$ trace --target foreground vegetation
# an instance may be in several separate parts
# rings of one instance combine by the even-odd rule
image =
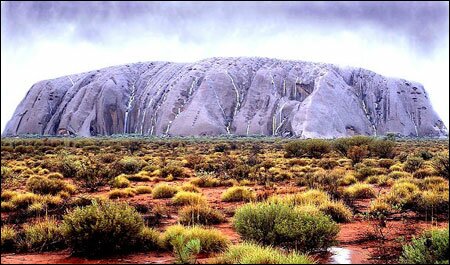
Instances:
[[[1,252],[37,252],[70,249],[74,255],[85,257],[106,257],[112,254],[149,251],[170,252],[175,263],[195,263],[199,254],[206,255],[209,262],[228,264],[238,263],[271,264],[302,264],[315,262],[329,247],[339,245],[339,233],[343,226],[357,221],[380,224],[369,237],[381,244],[387,242],[386,220],[421,221],[435,229],[428,231],[417,230],[416,238],[405,237],[389,262],[416,263],[448,263],[448,230],[438,228],[437,223],[448,222],[449,198],[449,173],[448,140],[394,140],[358,136],[350,138],[331,140],[292,140],[272,138],[252,139],[146,139],[98,138],[86,139],[64,138],[26,139],[1,139],[1,214]],[[230,228],[236,236],[224,231],[223,226]]]

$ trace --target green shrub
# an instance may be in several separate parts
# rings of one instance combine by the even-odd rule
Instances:
[[[184,236],[183,235],[179,235],[174,238],[170,242],[173,248],[173,250],[176,260],[176,264],[196,264],[196,255],[200,253],[201,249],[201,243],[199,239],[195,239],[185,240]]]
[[[171,176],[175,179],[177,179],[189,177],[189,175],[185,173],[184,169],[181,167],[173,165],[169,165],[161,169],[161,177],[165,178]]]
[[[407,172],[412,173],[421,168],[424,162],[424,161],[422,158],[413,156],[408,156],[408,157],[403,166],[403,170]]]
[[[427,150],[420,150],[418,154],[418,156],[425,160],[431,160],[429,159],[433,158],[433,154]]]
[[[125,174],[121,174],[110,181],[110,185],[115,188],[125,188],[130,186],[130,182],[127,178]]]
[[[23,247],[29,250],[41,251],[45,251],[59,249],[64,248],[65,246],[63,234],[63,231],[56,221],[53,219],[46,219],[30,225],[26,224],[24,227],[24,234]]]
[[[347,153],[347,157],[351,159],[353,164],[354,165],[360,162],[365,158],[368,157],[369,153],[368,146],[364,145],[362,146],[352,146],[348,149]]]
[[[215,264],[315,264],[314,260],[306,255],[302,255],[295,252],[285,253],[279,250],[269,246],[260,246],[256,244],[252,243],[248,243],[244,242],[244,243],[238,245],[234,245],[229,248],[216,259]]]
[[[15,229],[12,226],[8,225],[3,225],[1,228],[1,247],[2,253],[5,251],[9,251],[13,250],[16,246],[17,240],[17,233]]]
[[[374,139],[370,137],[359,135],[358,136],[354,136],[349,138],[339,138],[334,140],[333,143],[333,148],[340,153],[345,156],[347,155],[349,149],[354,146],[370,146],[370,144]]]
[[[74,189],[61,179],[54,179],[56,178],[50,179],[48,178],[43,176],[35,175],[37,176],[32,176],[27,180],[26,185],[27,189],[32,192],[34,193],[41,194],[52,194],[54,195],[61,191],[66,190],[64,191],[74,192]]]
[[[200,204],[201,205],[205,205],[206,203],[206,199],[201,194],[192,192],[178,191],[175,195],[172,199],[172,200],[175,205],[196,205]]]
[[[291,247],[295,247],[300,250],[305,251],[325,248],[333,244],[339,231],[339,226],[328,217],[320,213],[312,214],[309,212],[304,212],[291,206],[281,203],[249,203],[237,209],[234,218],[234,226],[237,232],[241,235],[243,239],[252,240],[267,245],[278,245]]]
[[[331,146],[329,142],[325,140],[317,139],[308,139],[305,140],[292,141],[286,144],[284,148],[285,152],[285,157],[289,158],[292,157],[300,157],[305,156],[310,157],[321,158],[325,154],[329,153],[331,150]]]
[[[304,177],[305,183],[309,188],[314,189],[318,189],[325,190],[333,196],[337,196],[339,192],[339,181],[345,173],[345,171],[338,169],[329,171],[319,170],[310,173],[306,173]]]
[[[222,195],[221,199],[225,202],[249,201],[255,200],[256,196],[255,192],[250,189],[246,187],[236,186],[237,187],[232,187],[227,189]]]
[[[395,142],[388,140],[374,140],[369,143],[369,149],[372,156],[376,156],[380,158],[392,158],[394,155],[393,150],[394,152]]]
[[[164,198],[170,198],[174,196],[177,192],[179,190],[175,187],[167,184],[161,183],[156,185],[155,185],[152,191],[152,194],[153,198],[157,199]]]
[[[121,173],[129,174],[133,174],[139,172],[146,164],[146,162],[136,158],[132,157],[123,157],[123,158],[119,160],[116,164],[117,170]]]
[[[226,249],[230,242],[227,237],[221,234],[219,230],[214,229],[210,228],[202,228],[197,226],[191,227],[186,227],[179,225],[175,225],[167,228],[165,232],[163,233],[161,242],[162,246],[168,249],[172,249],[173,247],[171,243],[176,237],[182,235],[187,242],[194,239],[200,240],[201,252],[205,253],[222,251]]]
[[[214,152],[223,152],[227,150],[228,150],[228,146],[225,144],[218,144],[214,146]]]
[[[144,221],[137,211],[133,208],[123,203],[101,202],[94,201],[91,205],[81,208],[78,207],[64,216],[64,234],[68,242],[74,253],[89,256],[97,255],[101,256],[121,252],[125,252],[131,250],[139,239],[139,235],[144,227]]]
[[[449,155],[448,151],[446,152],[440,153],[435,156],[432,161],[432,165],[435,170],[439,176],[445,177],[445,178],[449,179],[450,166],[449,165]]]
[[[402,254],[400,258],[400,263],[407,264],[448,264],[449,258],[450,258],[449,251],[449,232],[448,228],[446,229],[426,231],[422,236],[418,238],[414,238],[410,244],[404,246]]]
[[[179,222],[184,225],[209,225],[222,223],[225,219],[224,215],[217,210],[213,209],[208,206],[202,205],[189,205],[182,208],[179,213]]]

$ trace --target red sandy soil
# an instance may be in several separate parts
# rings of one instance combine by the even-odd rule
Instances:
[[[433,223],[417,218],[414,213],[404,213],[391,216],[386,220],[386,226],[382,229],[382,233],[376,231],[377,223],[356,215],[352,223],[340,224],[341,231],[338,235],[338,247],[345,248],[351,251],[351,262],[356,264],[383,263],[396,263],[402,247],[403,242],[407,242],[415,235],[419,235],[422,231],[434,227],[447,227],[449,222],[443,221]],[[51,252],[37,253],[1,254],[1,264],[49,264],[54,263],[65,264],[70,263],[89,264],[103,264],[110,263],[119,264],[130,263],[153,264],[172,264],[175,258],[171,252],[158,252],[138,253],[101,259],[89,259],[72,257],[68,250]],[[223,211],[228,218],[227,222],[214,226],[230,239],[234,245],[242,240],[232,227],[232,218],[235,208],[244,203],[240,202],[226,203],[221,201],[221,194],[229,187],[201,188],[211,207]],[[150,194],[144,194],[127,199],[120,199],[133,203],[145,204],[150,206],[163,205],[167,206],[167,218],[162,219],[158,228],[161,232],[167,227],[177,223],[178,213],[178,207],[173,206],[170,199],[152,199]],[[370,204],[370,199],[354,201],[354,207],[357,212],[363,212],[367,210]],[[314,258],[320,263],[331,263],[331,254],[326,252],[313,254]],[[298,192],[302,188],[286,185],[273,188],[279,193],[287,193]],[[257,184],[254,188],[259,195],[265,196],[272,192],[263,192],[268,189]],[[197,262],[202,263],[209,263],[213,258],[206,255],[199,255]],[[103,190],[94,194],[99,195],[107,194],[108,190]],[[387,189],[377,189],[377,191],[383,193]],[[2,219],[6,218],[6,214],[2,213]]]

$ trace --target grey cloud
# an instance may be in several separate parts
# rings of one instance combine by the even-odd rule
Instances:
[[[230,35],[251,36],[255,34],[270,34],[285,30],[319,30],[331,34],[333,30],[346,29],[358,30],[369,27],[391,35],[399,35],[405,37],[411,46],[422,52],[430,51],[444,38],[448,39],[449,17],[449,2],[7,2],[2,4],[2,36],[6,36],[11,41],[17,40],[28,41],[37,34],[44,34],[50,37],[58,37],[66,31],[70,24],[75,30],[73,38],[96,42],[131,38],[135,38],[143,34],[159,34],[167,36],[175,36],[186,42],[200,42],[214,38],[225,38]]]

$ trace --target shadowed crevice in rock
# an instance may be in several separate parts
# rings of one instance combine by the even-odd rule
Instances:
[[[328,138],[349,136],[354,134],[381,135],[392,132],[407,136],[429,136],[436,137],[448,135],[447,130],[431,106],[425,90],[421,84],[400,79],[385,77],[361,68],[341,67],[329,64],[261,58],[239,58],[211,58],[192,63],[148,62],[116,66],[39,82],[33,86],[19,105],[3,132],[4,136],[28,134],[43,134],[47,135],[72,134],[83,136],[106,135],[127,133],[159,136],[222,135],[226,134],[241,135],[294,136],[305,138]]]

